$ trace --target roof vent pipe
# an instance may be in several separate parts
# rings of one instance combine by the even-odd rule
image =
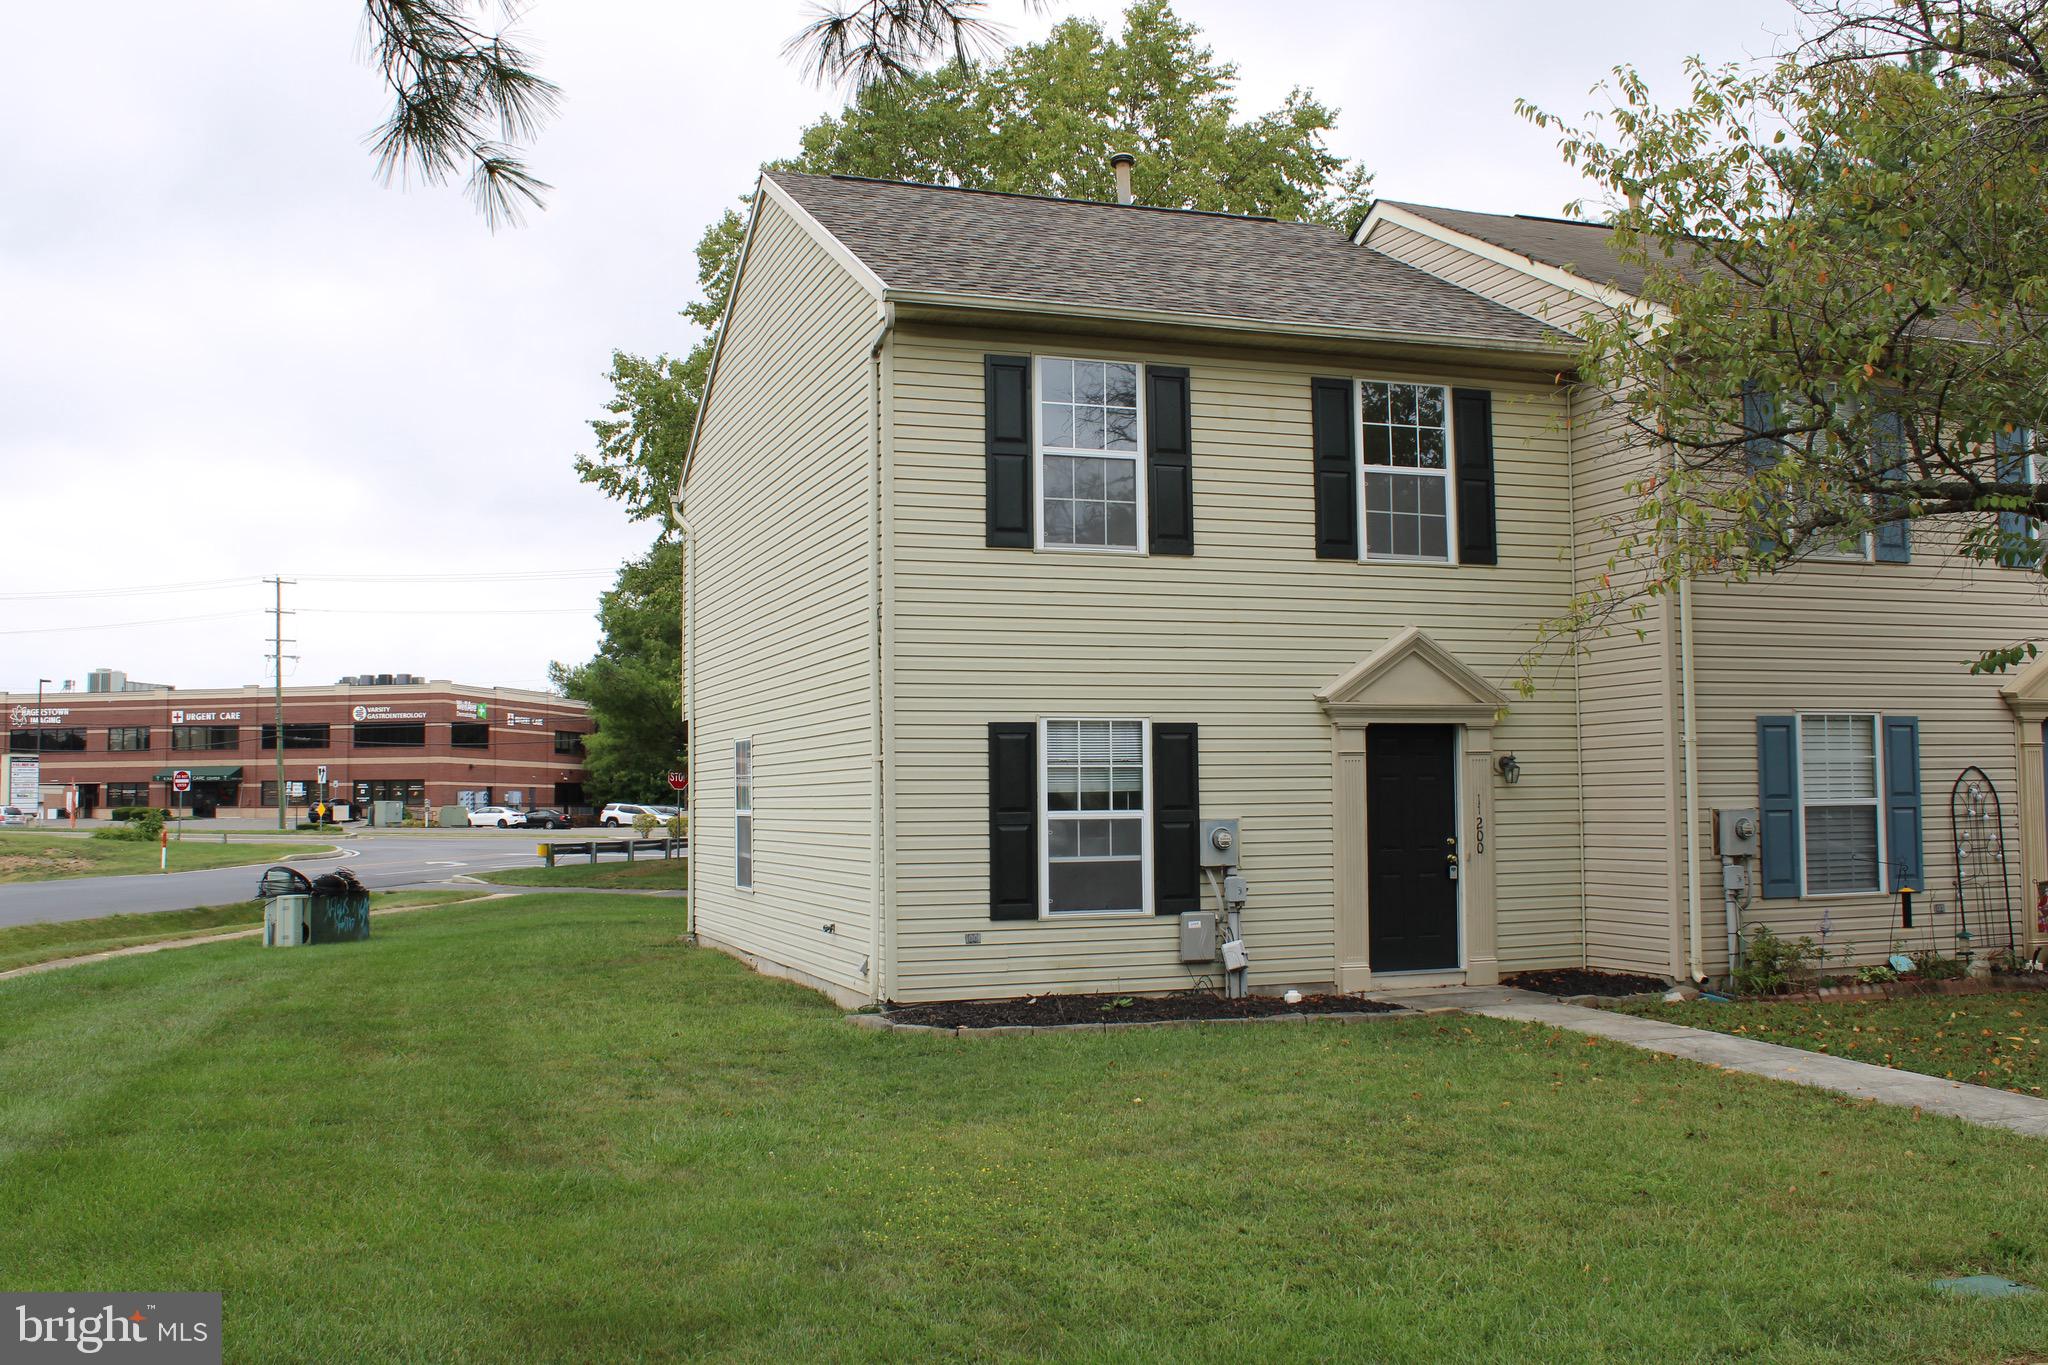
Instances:
[[[1130,205],[1135,202],[1132,187],[1132,169],[1135,163],[1135,155],[1125,152],[1118,152],[1111,155],[1110,162],[1115,174],[1116,192],[1116,202],[1121,205]]]

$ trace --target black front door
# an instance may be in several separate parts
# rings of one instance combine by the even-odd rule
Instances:
[[[1367,814],[1370,966],[1373,972],[1455,969],[1459,964],[1454,726],[1443,725],[1374,725],[1367,729]]]

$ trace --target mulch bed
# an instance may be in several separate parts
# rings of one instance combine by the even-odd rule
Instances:
[[[1636,974],[1576,969],[1552,969],[1518,972],[1502,976],[1501,985],[1544,994],[1567,997],[1585,995],[1615,997],[1664,992],[1670,988],[1665,978]]]
[[[1112,994],[1055,994],[1022,999],[933,1003],[889,1007],[885,1016],[890,1022],[948,1028],[976,1028],[1239,1019],[1281,1015],[1400,1012],[1400,1006],[1354,996],[1329,994],[1306,996],[1292,1005],[1280,997],[1256,996],[1233,1000],[1204,991],[1158,996],[1123,996]]]

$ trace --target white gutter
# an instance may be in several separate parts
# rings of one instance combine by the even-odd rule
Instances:
[[[1062,320],[1077,319],[1244,332],[1260,335],[1473,352],[1538,359],[1547,365],[1575,354],[1578,342],[1560,329],[1557,342],[1474,337],[1420,336],[1411,331],[1282,322],[1261,318],[1120,307],[1102,307],[1057,300],[1031,299],[963,292],[890,289],[886,290],[885,299],[899,306],[1040,315]]]

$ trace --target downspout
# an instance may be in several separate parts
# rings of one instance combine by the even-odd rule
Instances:
[[[1681,578],[1679,592],[1680,674],[1685,782],[1683,808],[1687,887],[1689,950],[1692,979],[1697,983],[1706,980],[1702,935],[1702,893],[1700,875],[1698,830],[1698,762],[1693,651],[1691,578]]]
[[[696,541],[685,515],[683,499],[679,490],[671,499],[671,509],[683,539],[682,565],[685,579],[682,606],[683,659],[682,704],[685,732],[686,784],[684,794],[684,808],[693,849],[697,824],[694,809],[699,769],[695,754],[698,735],[694,711],[694,693],[695,595],[697,586]],[[694,943],[699,925],[699,900],[694,896],[689,899],[689,939]],[[693,883],[695,866],[692,859],[691,871]]]
[[[868,983],[870,1000],[879,1003],[887,998],[893,967],[886,955],[885,921],[891,910],[884,842],[886,830],[883,671],[885,664],[884,641],[884,540],[885,474],[883,454],[884,388],[883,350],[895,320],[893,303],[882,304],[882,320],[869,345],[871,462],[870,467],[870,601],[872,633],[870,644],[871,851],[870,964]]]
[[[1579,935],[1582,969],[1590,967],[1587,815],[1582,654],[1575,645],[1571,650],[1574,725],[1573,740],[1578,817],[1578,841]],[[1576,400],[1583,385],[1577,382],[1566,388],[1565,432],[1566,478],[1572,593],[1577,598],[1579,539],[1579,529],[1576,517],[1576,468],[1575,464]]]

